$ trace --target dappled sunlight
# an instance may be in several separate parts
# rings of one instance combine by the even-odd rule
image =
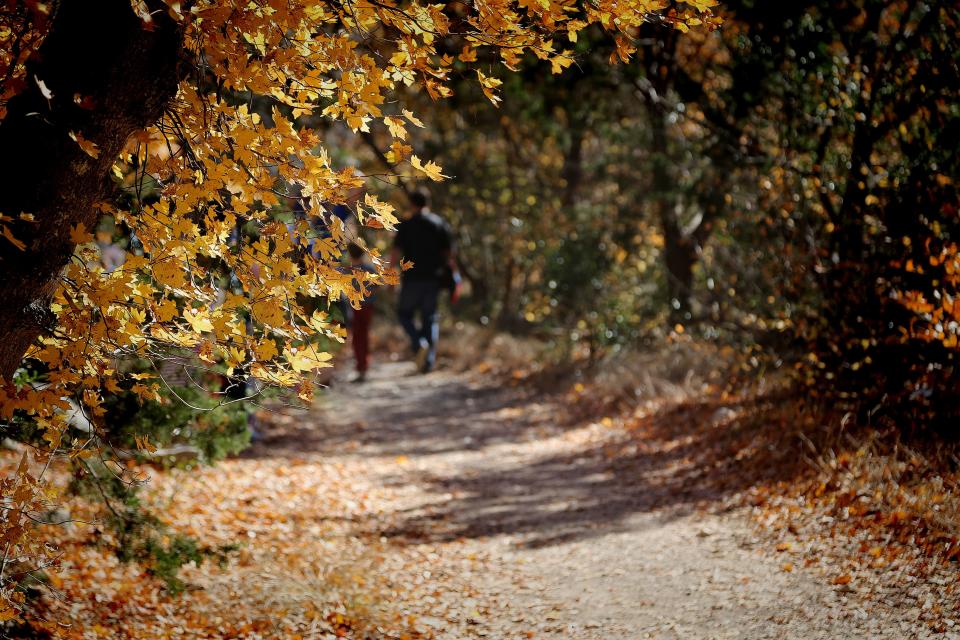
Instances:
[[[928,638],[960,631],[960,431],[960,153],[960,3],[923,0],[590,0],[344,1],[264,0],[9,0],[0,7],[0,390],[0,637],[18,639],[209,638],[309,640],[532,640]]]

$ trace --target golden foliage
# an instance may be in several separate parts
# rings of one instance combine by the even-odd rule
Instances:
[[[327,211],[331,205],[353,205],[360,224],[389,229],[397,222],[392,206],[362,192],[366,177],[351,168],[336,167],[316,130],[303,125],[306,117],[340,121],[356,133],[383,125],[394,140],[387,157],[437,181],[446,178],[435,161],[420,159],[407,144],[407,123],[421,128],[424,124],[395,100],[398,87],[419,87],[435,99],[453,94],[446,84],[455,64],[497,60],[514,70],[528,53],[549,63],[554,73],[573,64],[572,52],[556,47],[558,34],[574,42],[577,33],[595,24],[617,36],[622,61],[633,51],[628,42],[642,23],[654,19],[679,28],[713,21],[709,1],[673,6],[662,0],[601,1],[581,4],[557,0],[478,0],[470,4],[383,0],[325,3],[276,1],[201,0],[190,3],[167,2],[168,13],[185,28],[189,71],[161,121],[130,139],[112,171],[132,195],[128,208],[103,202],[100,210],[131,230],[143,247],[110,272],[101,267],[90,229],[72,229],[75,257],[65,267],[51,307],[57,329],[39,339],[25,356],[32,370],[44,372],[42,384],[8,384],[0,389],[0,420],[11,421],[17,416],[37,424],[48,447],[34,454],[41,465],[54,455],[79,456],[98,448],[104,400],[124,377],[119,362],[132,357],[160,362],[174,351],[192,353],[184,362],[226,363],[234,376],[299,390],[306,399],[311,375],[330,363],[317,338],[342,342],[344,330],[303,300],[334,300],[345,294],[355,306],[369,285],[395,282],[397,273],[373,255],[377,273],[360,286],[339,265],[340,249],[353,235],[348,225]],[[24,66],[42,39],[47,20],[45,3],[9,3],[0,18],[2,104],[28,81]],[[17,504],[0,522],[8,556],[29,553]],[[69,397],[95,426],[89,438],[68,438]],[[307,218],[286,226],[270,215],[276,207],[300,202]],[[500,80],[475,70],[484,94],[495,104]],[[80,130],[68,135],[93,158],[101,152]],[[160,382],[148,379],[133,386],[142,398],[156,397]],[[274,105],[268,114],[249,107],[253,97],[268,99]],[[26,476],[15,476],[3,487],[20,495]],[[141,1],[134,4],[147,29],[154,18]],[[5,225],[0,226],[6,241],[18,244]],[[148,180],[157,193],[142,197]],[[445,40],[459,43],[448,54]],[[254,233],[236,233],[244,225]]]

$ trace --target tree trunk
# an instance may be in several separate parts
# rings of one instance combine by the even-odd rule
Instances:
[[[564,187],[561,198],[561,204],[568,216],[573,214],[572,208],[577,204],[579,190],[584,177],[583,160],[584,122],[571,116],[570,126],[570,145],[565,155],[561,173],[564,183]]]
[[[653,153],[652,181],[654,205],[664,238],[664,248],[663,252],[670,321],[676,323],[687,323],[691,316],[691,304],[693,277],[693,269],[697,259],[694,243],[682,228],[676,212],[676,196],[669,169],[670,161],[667,139],[667,125],[663,105],[653,104],[649,110],[652,141],[651,148]]]
[[[666,269],[666,286],[670,307],[669,316],[672,322],[683,324],[690,322],[692,315],[692,305],[693,273],[697,260],[697,254],[691,238],[685,235],[674,225],[664,225],[664,265]]]
[[[516,275],[517,266],[515,256],[511,252],[508,256],[503,275],[503,287],[500,298],[500,306],[497,323],[501,327],[509,327],[514,318],[513,299],[514,283]]]
[[[164,4],[158,1],[149,30],[134,13],[128,0],[98,0],[95,4],[78,0],[63,0],[57,8],[48,35],[27,69],[28,88],[8,102],[8,112],[0,127],[0,213],[16,218],[22,213],[34,215],[34,222],[18,221],[9,225],[14,236],[27,245],[22,251],[0,238],[0,377],[10,380],[30,344],[54,321],[49,306],[60,273],[75,250],[70,231],[78,224],[90,231],[99,217],[94,206],[110,192],[110,168],[131,134],[159,120],[179,83],[178,61],[183,47],[183,28],[169,17]],[[95,158],[88,154],[70,136],[71,131],[96,144],[100,154]],[[48,98],[42,94],[40,82],[53,94]]]

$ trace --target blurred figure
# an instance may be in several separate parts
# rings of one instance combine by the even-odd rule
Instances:
[[[437,314],[438,297],[441,289],[450,281],[459,281],[459,275],[455,266],[452,233],[447,223],[439,215],[429,210],[429,197],[427,192],[419,190],[410,195],[412,210],[409,218],[400,223],[394,240],[393,263],[398,265],[401,259],[413,263],[411,268],[402,272],[398,306],[399,320],[409,338],[418,369],[422,373],[429,372],[435,364],[439,329]]]
[[[126,257],[126,251],[122,248],[113,242],[113,237],[110,231],[106,230],[98,230],[96,233],[96,243],[100,252],[100,259],[101,265],[107,273],[111,273],[116,269],[124,264]]]
[[[349,329],[351,336],[351,342],[356,364],[356,376],[351,380],[358,383],[365,381],[369,364],[369,337],[374,305],[373,293],[364,299],[359,309],[349,309],[351,317]],[[376,273],[376,269],[367,260],[367,255],[364,249],[356,243],[351,242],[347,247],[353,272],[358,270],[370,273]],[[354,286],[362,289],[361,285],[355,281]]]

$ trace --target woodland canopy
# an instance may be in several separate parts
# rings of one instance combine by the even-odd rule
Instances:
[[[859,421],[903,431],[954,435],[960,379],[956,374],[960,320],[960,160],[960,6],[927,0],[665,1],[479,0],[432,4],[415,1],[165,0],[7,0],[0,9],[0,423],[3,437],[29,446],[18,471],[3,480],[1,588],[11,617],[21,605],[16,578],[51,555],[31,534],[31,523],[57,499],[42,475],[53,460],[69,460],[80,477],[126,491],[125,460],[181,441],[200,446],[211,460],[242,449],[248,437],[241,405],[281,390],[305,402],[346,335],[331,299],[358,305],[373,287],[397,283],[399,267],[384,258],[389,236],[416,185],[425,184],[457,233],[458,257],[468,288],[457,317],[549,343],[559,359],[598,363],[607,355],[671,341],[706,341],[732,355],[738,380],[768,373],[814,402],[840,407]],[[345,270],[340,252],[351,241],[370,250],[374,273]],[[123,249],[121,264],[105,268],[100,249],[109,243]],[[185,407],[203,423],[188,434],[181,429]],[[156,550],[144,543],[131,555],[144,558]],[[115,516],[129,528],[134,507]]]

